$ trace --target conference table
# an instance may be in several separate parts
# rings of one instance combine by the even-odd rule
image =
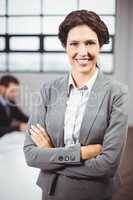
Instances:
[[[37,177],[39,172],[39,169],[34,168],[27,166],[26,162],[25,161],[23,150],[23,146],[25,135],[25,133],[19,132],[13,132],[9,134],[7,134],[1,138],[0,139],[0,200],[28,200],[26,199],[35,200],[40,200],[41,198],[41,190],[36,184]]]

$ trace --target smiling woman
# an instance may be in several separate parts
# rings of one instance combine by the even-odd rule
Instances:
[[[109,43],[109,33],[107,28],[103,21],[102,21],[98,15],[95,15],[95,13],[91,11],[86,16],[86,11],[82,9],[82,13],[81,11],[71,12],[65,19],[61,24],[59,28],[59,38],[62,44],[65,48],[69,58],[70,63],[72,67],[72,73],[76,80],[75,80],[79,87],[85,83],[88,79],[88,77],[91,78],[91,76],[95,73],[96,65],[101,48],[103,45]],[[81,81],[81,83],[77,82]]]
[[[39,101],[34,107],[34,111],[31,115],[24,145],[24,150],[26,161],[29,166],[35,167],[41,169],[37,184],[42,188],[42,200],[102,200],[111,200],[113,194],[120,185],[120,177],[118,171],[123,151],[125,146],[127,133],[127,113],[128,91],[127,87],[121,83],[112,80],[102,73],[97,64],[97,60],[102,46],[109,42],[109,35],[107,27],[97,14],[91,11],[83,10],[79,10],[69,13],[59,27],[59,38],[66,51],[71,67],[71,73],[50,83],[44,84],[40,92],[40,97]]]
[[[97,35],[94,31],[86,25],[80,25],[71,29],[68,34],[67,40],[66,51],[68,55],[70,63],[72,67],[72,73],[75,78],[75,75],[77,80],[75,80],[78,85],[78,87],[82,86],[84,83],[80,83],[82,84],[80,85],[79,81],[83,79],[84,81],[85,82],[95,73],[97,58],[99,54],[100,50],[100,47]],[[86,76],[86,80],[85,78]]]

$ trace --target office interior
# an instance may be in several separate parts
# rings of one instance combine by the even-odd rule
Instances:
[[[57,37],[58,30],[58,26],[67,13],[73,10],[80,9],[84,9],[93,10],[101,16],[109,28],[110,36],[110,44],[104,46],[101,51],[101,55],[98,62],[104,73],[128,85],[129,91],[129,103],[128,114],[129,114],[127,143],[123,161],[120,168],[123,180],[123,184],[120,190],[115,195],[113,200],[133,200],[133,193],[132,189],[133,181],[133,159],[132,155],[133,141],[133,67],[133,0],[127,0],[56,0],[58,1],[50,0],[0,0],[0,76],[7,74],[12,74],[20,80],[20,94],[18,101],[21,108],[29,115],[30,115],[34,108],[33,105],[33,100],[44,82],[51,81],[68,73],[70,69],[66,54]],[[0,139],[0,200],[22,200],[27,199],[27,193],[30,200],[36,200],[41,199],[41,191],[36,184],[37,176],[39,172],[38,169],[31,168],[26,165],[22,149],[24,138],[24,134],[19,134],[15,133],[6,135]]]

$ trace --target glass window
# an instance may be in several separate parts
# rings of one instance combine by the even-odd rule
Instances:
[[[9,33],[12,34],[39,34],[40,32],[40,18],[38,17],[17,17],[19,18],[15,17],[10,17],[9,20]]]
[[[45,37],[44,40],[44,49],[47,51],[64,51],[64,49],[61,44],[61,43],[58,38],[57,36],[48,36],[50,37]]]
[[[0,71],[5,71],[6,69],[6,54],[4,53],[0,53]]]
[[[5,15],[6,9],[6,0],[0,0],[0,15]]]
[[[27,0],[29,1],[25,0],[10,0],[8,1],[9,7],[9,15],[25,15],[34,14],[32,15],[38,14],[38,16],[41,12],[41,5],[40,0],[36,1],[37,0]]]
[[[110,35],[114,35],[115,33],[115,17],[111,16],[101,16],[101,19],[104,21],[108,28],[109,32]]]
[[[58,53],[60,54],[54,53],[45,53],[43,57],[44,64],[43,65],[43,70],[46,71],[69,71],[70,69],[70,65],[66,54],[64,53]]]
[[[38,50],[39,48],[39,38],[37,37],[11,37],[10,40],[10,49],[13,50]]]
[[[47,51],[65,51],[65,50],[62,46],[60,41],[59,40],[57,36],[46,36],[44,39],[44,49]],[[103,52],[109,52],[113,51],[112,37],[110,37],[110,41],[109,44],[107,44],[103,45],[102,49],[100,50]]]
[[[79,8],[81,9],[85,9],[94,11],[99,14],[115,14],[115,0],[108,0],[110,1],[104,0],[80,0],[79,4]]]
[[[46,14],[67,14],[73,10],[76,10],[77,6],[76,5],[77,0],[65,0],[67,1],[60,0],[56,1],[58,2],[53,2],[53,0],[43,0],[43,13]],[[57,4],[57,5],[54,4],[58,3]]]
[[[43,20],[43,33],[46,34],[57,34],[58,33],[58,29],[61,22],[62,22],[65,17],[53,17],[49,16],[51,17],[44,17]]]
[[[5,34],[6,30],[6,21],[5,17],[0,17],[0,34]]]
[[[5,48],[5,38],[4,37],[0,37],[0,50],[4,50]]]
[[[9,70],[14,71],[40,71],[40,54],[38,53],[10,53],[9,56]]]
[[[98,63],[100,67],[103,71],[107,73],[111,73],[113,71],[114,67],[114,63],[113,54],[100,54],[99,60]]]
[[[110,43],[103,46],[101,52],[99,60],[101,67],[106,72],[111,72],[114,68],[113,64],[114,62],[113,54],[115,32],[116,8],[116,0],[109,0],[111,1],[103,0],[58,0],[55,4],[55,1],[51,0],[27,0],[0,0],[0,52],[1,50],[0,59],[0,67],[5,66],[1,69],[9,68],[10,71],[39,71],[42,69],[45,71],[61,72],[70,70],[70,66],[65,50],[62,46],[57,36],[60,23],[64,20],[65,16],[73,10],[82,9],[92,10],[99,14],[107,26],[109,30],[110,38]],[[6,49],[6,42],[7,34],[11,35],[9,38],[9,54],[5,54],[8,49]],[[40,43],[41,35],[42,33],[44,38],[41,45],[44,47],[45,52],[43,54],[40,50]],[[14,50],[20,52],[10,52]],[[29,51],[38,51],[33,53]],[[2,51],[6,52],[4,55]],[[5,35],[3,38],[3,33]],[[30,52],[23,52],[28,51]]]

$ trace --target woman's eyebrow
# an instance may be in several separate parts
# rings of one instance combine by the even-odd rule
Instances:
[[[84,42],[95,42],[96,44],[97,40],[95,39],[89,39]]]
[[[68,40],[68,42],[79,42],[81,41],[75,40]]]
[[[84,42],[97,42],[97,40],[95,39],[90,39],[83,41]],[[81,42],[78,40],[68,40],[68,42]]]

